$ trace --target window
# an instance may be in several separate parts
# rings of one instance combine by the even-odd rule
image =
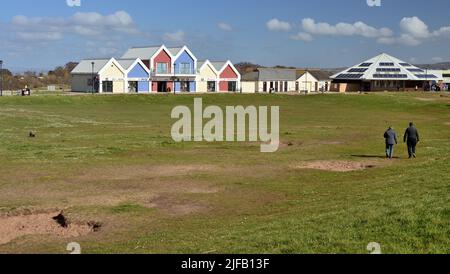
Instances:
[[[263,82],[263,92],[267,92],[267,82]]]
[[[285,82],[284,91],[287,92],[288,90],[288,82],[287,81]]]
[[[180,66],[178,70],[179,74],[191,74],[191,64],[189,63],[182,63],[178,65]]]
[[[166,74],[170,73],[168,71],[168,63],[157,63],[157,73],[160,74]]]
[[[189,92],[190,90],[190,83],[186,81],[182,81],[180,84],[180,91],[183,92]]]
[[[111,81],[103,81],[102,84],[103,88],[103,92],[108,93],[112,93],[113,91],[113,82]]]
[[[279,83],[277,82],[275,82],[275,92],[278,92],[279,91],[278,87]]]
[[[207,91],[210,92],[216,92],[216,82],[212,81],[208,81],[207,84]]]
[[[443,77],[448,78],[450,78],[450,74],[443,74]]]
[[[237,82],[231,81],[229,82],[228,83],[228,91],[232,92],[236,92],[237,90]]]

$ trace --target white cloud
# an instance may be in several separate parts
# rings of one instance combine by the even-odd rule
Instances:
[[[52,41],[61,40],[63,37],[61,33],[55,32],[21,32],[17,33],[18,38],[23,40],[26,41],[42,41],[40,40]]]
[[[311,34],[320,35],[348,36],[362,36],[368,38],[372,38],[389,37],[393,35],[393,31],[388,28],[382,28],[378,29],[374,27],[368,25],[360,21],[352,24],[346,23],[339,23],[335,25],[330,24],[325,22],[320,22],[316,23],[314,19],[308,18],[302,19],[302,26],[304,31]]]
[[[409,34],[402,34],[398,37],[384,37],[377,39],[378,43],[382,44],[391,45],[398,44],[408,46],[417,46],[421,44],[422,42],[421,40]]]
[[[185,32],[180,30],[180,31],[175,32],[171,33],[165,33],[163,36],[163,40],[165,41],[178,43],[179,42],[185,42],[186,38],[186,36]]]
[[[425,39],[429,37],[430,33],[427,25],[421,20],[417,17],[406,17],[401,20],[400,25],[400,29],[404,32],[402,33],[418,39]]]
[[[268,30],[273,31],[290,31],[292,28],[291,24],[288,22],[281,21],[276,18],[274,18],[266,23],[266,26]]]
[[[310,42],[314,40],[312,36],[312,35],[309,34],[309,33],[301,32],[297,34],[292,36],[291,37],[292,40],[302,41],[306,42]]]
[[[232,26],[226,23],[222,22],[218,24],[218,28],[224,31],[231,32],[229,31],[233,31],[233,30]]]
[[[415,16],[413,17],[406,17],[401,20],[399,24],[400,28],[400,33],[396,35],[389,27],[377,28],[360,21],[352,24],[343,22],[333,25],[326,22],[315,22],[315,20],[310,18],[306,18],[302,20],[302,25],[303,33],[307,33],[311,35],[311,39],[303,34],[301,35],[291,36],[291,39],[304,40],[310,41],[313,37],[313,35],[332,36],[359,36],[367,38],[374,38],[379,44],[393,45],[416,46],[420,45],[427,40],[434,40],[444,38],[450,38],[450,26],[444,26],[435,31],[430,31],[428,25],[419,18]]]
[[[139,34],[140,32],[136,27],[131,16],[126,11],[118,11],[114,13],[106,15],[94,12],[83,13],[79,12],[68,18],[58,17],[26,17],[22,15],[14,16],[10,23],[11,30],[17,33],[17,38],[26,41],[51,41],[63,39],[66,34],[74,34],[82,36],[93,36],[100,39],[118,35],[128,35]]]

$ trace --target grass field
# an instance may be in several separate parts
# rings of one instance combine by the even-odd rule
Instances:
[[[63,210],[72,223],[98,222],[102,225],[99,231],[78,237],[66,238],[53,235],[25,235],[0,245],[0,253],[67,253],[66,244],[72,241],[80,242],[84,253],[368,253],[366,247],[369,242],[380,242],[383,253],[450,253],[450,97],[420,93],[406,94],[385,93],[365,95],[273,96],[265,95],[202,95],[204,105],[280,105],[281,148],[276,154],[261,154],[258,143],[174,143],[170,136],[171,125],[170,112],[175,105],[193,105],[194,96],[42,96],[0,98],[0,215],[26,215]],[[401,136],[409,121],[415,121],[424,140],[419,144],[418,159],[409,161],[403,143],[396,147],[396,159],[390,161],[383,159],[384,140],[382,136],[387,126],[393,125]],[[375,167],[349,172],[341,172],[298,168],[307,163],[316,161],[347,161],[361,163]],[[36,138],[28,138],[29,131],[36,132]]]

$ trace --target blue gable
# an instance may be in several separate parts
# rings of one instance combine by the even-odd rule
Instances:
[[[174,63],[176,66],[176,73],[179,74],[186,74],[182,69],[182,64],[184,63],[188,63],[189,65],[190,70],[188,74],[195,74],[194,64],[194,60],[193,57],[190,56],[186,50],[185,50]]]
[[[140,63],[137,63],[133,68],[128,74],[128,77],[131,78],[148,78],[149,76],[149,75],[141,65]]]

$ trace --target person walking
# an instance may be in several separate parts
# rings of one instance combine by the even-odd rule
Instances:
[[[411,122],[405,132],[404,137],[404,142],[407,143],[409,158],[410,159],[414,157],[415,159],[416,157],[416,148],[417,144],[420,140],[419,133],[413,122]]]
[[[394,150],[394,145],[398,144],[397,135],[397,134],[393,128],[392,126],[384,133],[384,137],[386,142],[386,158],[391,159],[393,158]]]

